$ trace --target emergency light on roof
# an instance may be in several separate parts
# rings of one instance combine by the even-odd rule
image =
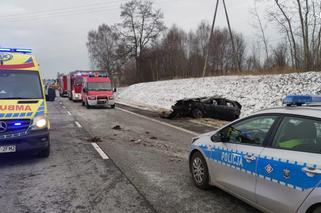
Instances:
[[[5,52],[20,53],[32,53],[32,50],[31,49],[19,48],[0,48],[0,52]]]
[[[287,106],[299,106],[306,105],[321,104],[321,96],[307,95],[288,95],[290,96],[286,96],[283,100],[283,104]]]
[[[90,72],[89,75],[89,77],[108,77],[108,74],[104,72]]]

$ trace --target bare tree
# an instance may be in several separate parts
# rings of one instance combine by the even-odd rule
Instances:
[[[268,40],[266,36],[265,30],[266,26],[263,26],[263,24],[260,16],[257,9],[257,4],[255,0],[254,5],[254,7],[251,13],[255,21],[254,24],[253,22],[254,27],[258,29],[260,33],[260,35],[259,37],[264,46],[265,54],[266,55],[265,60],[268,61],[269,61],[269,47]]]
[[[321,34],[321,26],[320,19],[317,19],[315,15],[317,12],[316,8],[320,8],[321,6],[320,1],[314,0],[274,0],[274,4],[276,9],[272,9],[269,14],[275,22],[286,35],[288,39],[288,43],[290,46],[290,51],[295,68],[303,68],[306,72],[312,68],[316,68],[318,63],[317,59],[320,52],[318,48]]]
[[[120,29],[119,31],[124,42],[126,42],[127,46],[129,50],[130,56],[134,58],[136,63],[136,72],[139,77],[140,82],[144,80],[144,74],[141,69],[141,65],[144,53],[144,51],[152,41],[158,38],[165,27],[163,20],[163,15],[161,11],[153,9],[153,3],[150,1],[133,0],[121,5],[121,13],[122,23],[119,25]]]
[[[87,46],[90,58],[94,66],[95,66],[100,69],[104,69],[112,72],[113,71],[115,70],[118,54],[117,53],[118,43],[119,37],[117,33],[113,31],[111,27],[105,24],[103,24],[99,26],[97,31],[93,30],[88,33],[88,39]]]
[[[273,49],[273,65],[274,67],[283,68],[287,66],[287,46],[286,42],[280,42],[277,47]]]

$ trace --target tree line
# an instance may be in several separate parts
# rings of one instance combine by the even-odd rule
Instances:
[[[188,32],[175,25],[169,27],[165,27],[163,14],[160,9],[155,9],[151,1],[133,0],[121,5],[121,23],[109,25],[105,24],[100,25],[97,30],[93,30],[88,33],[87,47],[92,64],[95,68],[108,70],[113,74],[114,78],[119,80],[121,84],[129,84],[141,82],[193,77],[201,77],[207,53],[208,52],[207,70],[206,75],[222,75],[246,72],[260,72],[267,73],[274,70],[290,70],[305,71],[321,69],[321,17],[318,17],[318,11],[321,11],[321,3],[313,0],[278,0],[268,1],[267,13],[261,16],[255,3],[252,13],[255,27],[258,33],[257,42],[246,41],[242,33],[232,31],[233,37],[233,43],[227,28],[215,28],[212,33],[212,39],[209,39],[211,34],[211,25],[206,21],[201,21],[195,30]],[[263,21],[279,28],[280,40],[277,45],[271,45]],[[262,58],[261,49],[264,53]]]

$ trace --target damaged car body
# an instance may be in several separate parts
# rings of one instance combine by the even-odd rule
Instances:
[[[240,116],[242,107],[240,103],[224,98],[215,96],[213,97],[206,97],[186,99],[178,100],[175,105],[172,106],[172,110],[169,114],[165,115],[163,113],[162,117],[170,118],[182,117],[205,118],[205,117],[230,121],[237,120]]]

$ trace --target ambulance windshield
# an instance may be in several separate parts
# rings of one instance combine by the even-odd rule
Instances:
[[[39,75],[37,72],[29,71],[12,71],[0,70],[0,100],[3,99],[41,99],[43,98],[42,89],[40,81]]]

